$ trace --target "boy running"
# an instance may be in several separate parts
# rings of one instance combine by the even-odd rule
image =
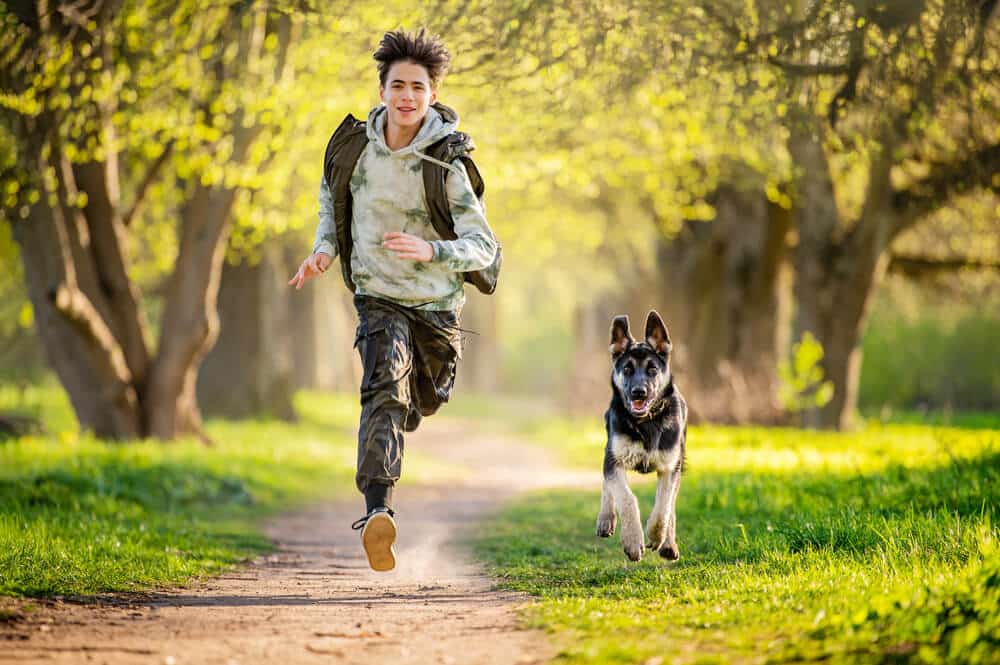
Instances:
[[[467,136],[457,132],[458,114],[437,101],[437,91],[450,63],[450,55],[439,39],[421,30],[415,34],[398,31],[386,33],[373,57],[378,63],[380,105],[371,111],[365,124],[348,116],[332,137],[326,153],[319,197],[319,219],[313,251],[290,281],[298,290],[307,279],[326,272],[335,256],[340,256],[343,276],[354,297],[359,320],[356,341],[363,365],[356,485],[365,497],[366,514],[355,522],[372,569],[382,571],[394,569],[396,529],[391,493],[400,476],[405,432],[414,431],[423,416],[431,415],[449,398],[461,349],[459,325],[466,279],[478,285],[492,269],[492,290],[499,261],[498,247],[470,176],[482,183],[466,153],[473,148]]]

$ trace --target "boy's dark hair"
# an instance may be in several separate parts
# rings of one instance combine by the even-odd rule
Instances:
[[[402,30],[387,32],[382,38],[378,47],[373,56],[378,63],[380,86],[385,86],[388,73],[392,65],[401,61],[408,61],[422,66],[427,70],[432,88],[437,88],[450,66],[451,56],[439,37],[427,33],[422,27],[417,33],[408,33]]]

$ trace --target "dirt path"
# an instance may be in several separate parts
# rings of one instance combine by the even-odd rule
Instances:
[[[266,531],[278,545],[276,552],[229,574],[186,589],[85,606],[62,602],[47,603],[24,621],[0,627],[0,663],[160,663],[164,665],[279,663],[354,663],[370,665],[385,663],[541,663],[555,654],[543,633],[517,629],[514,610],[527,598],[495,589],[458,543],[473,526],[518,492],[540,487],[572,484],[597,486],[599,474],[559,473],[544,452],[512,439],[469,432],[453,421],[425,422],[421,432],[408,437],[407,447],[469,467],[462,479],[446,486],[410,486],[405,477],[396,494],[400,531],[397,570],[381,574],[370,571],[350,522],[359,515],[361,500],[322,506],[273,521]]]

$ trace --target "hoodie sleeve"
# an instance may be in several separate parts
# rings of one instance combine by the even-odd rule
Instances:
[[[336,230],[333,207],[333,196],[324,176],[321,180],[319,195],[319,219],[312,253],[324,253],[335,259],[337,255]]]
[[[439,240],[430,242],[434,250],[432,261],[446,264],[449,269],[458,272],[466,272],[484,269],[492,263],[497,250],[496,240],[487,222],[484,210],[473,190],[465,168],[460,159],[451,164],[458,172],[453,172],[446,180],[446,190],[457,239],[449,241]]]

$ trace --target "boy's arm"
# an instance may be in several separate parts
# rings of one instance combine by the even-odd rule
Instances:
[[[453,272],[466,272],[484,269],[492,263],[497,250],[496,240],[487,222],[483,208],[473,190],[465,168],[461,160],[456,160],[453,164],[460,172],[452,172],[446,179],[446,190],[457,240],[437,240],[430,243],[434,251],[432,261],[445,263]]]
[[[325,177],[321,181],[319,196],[319,219],[312,253],[325,253],[334,259],[337,255],[336,230],[333,207],[333,198]]]

